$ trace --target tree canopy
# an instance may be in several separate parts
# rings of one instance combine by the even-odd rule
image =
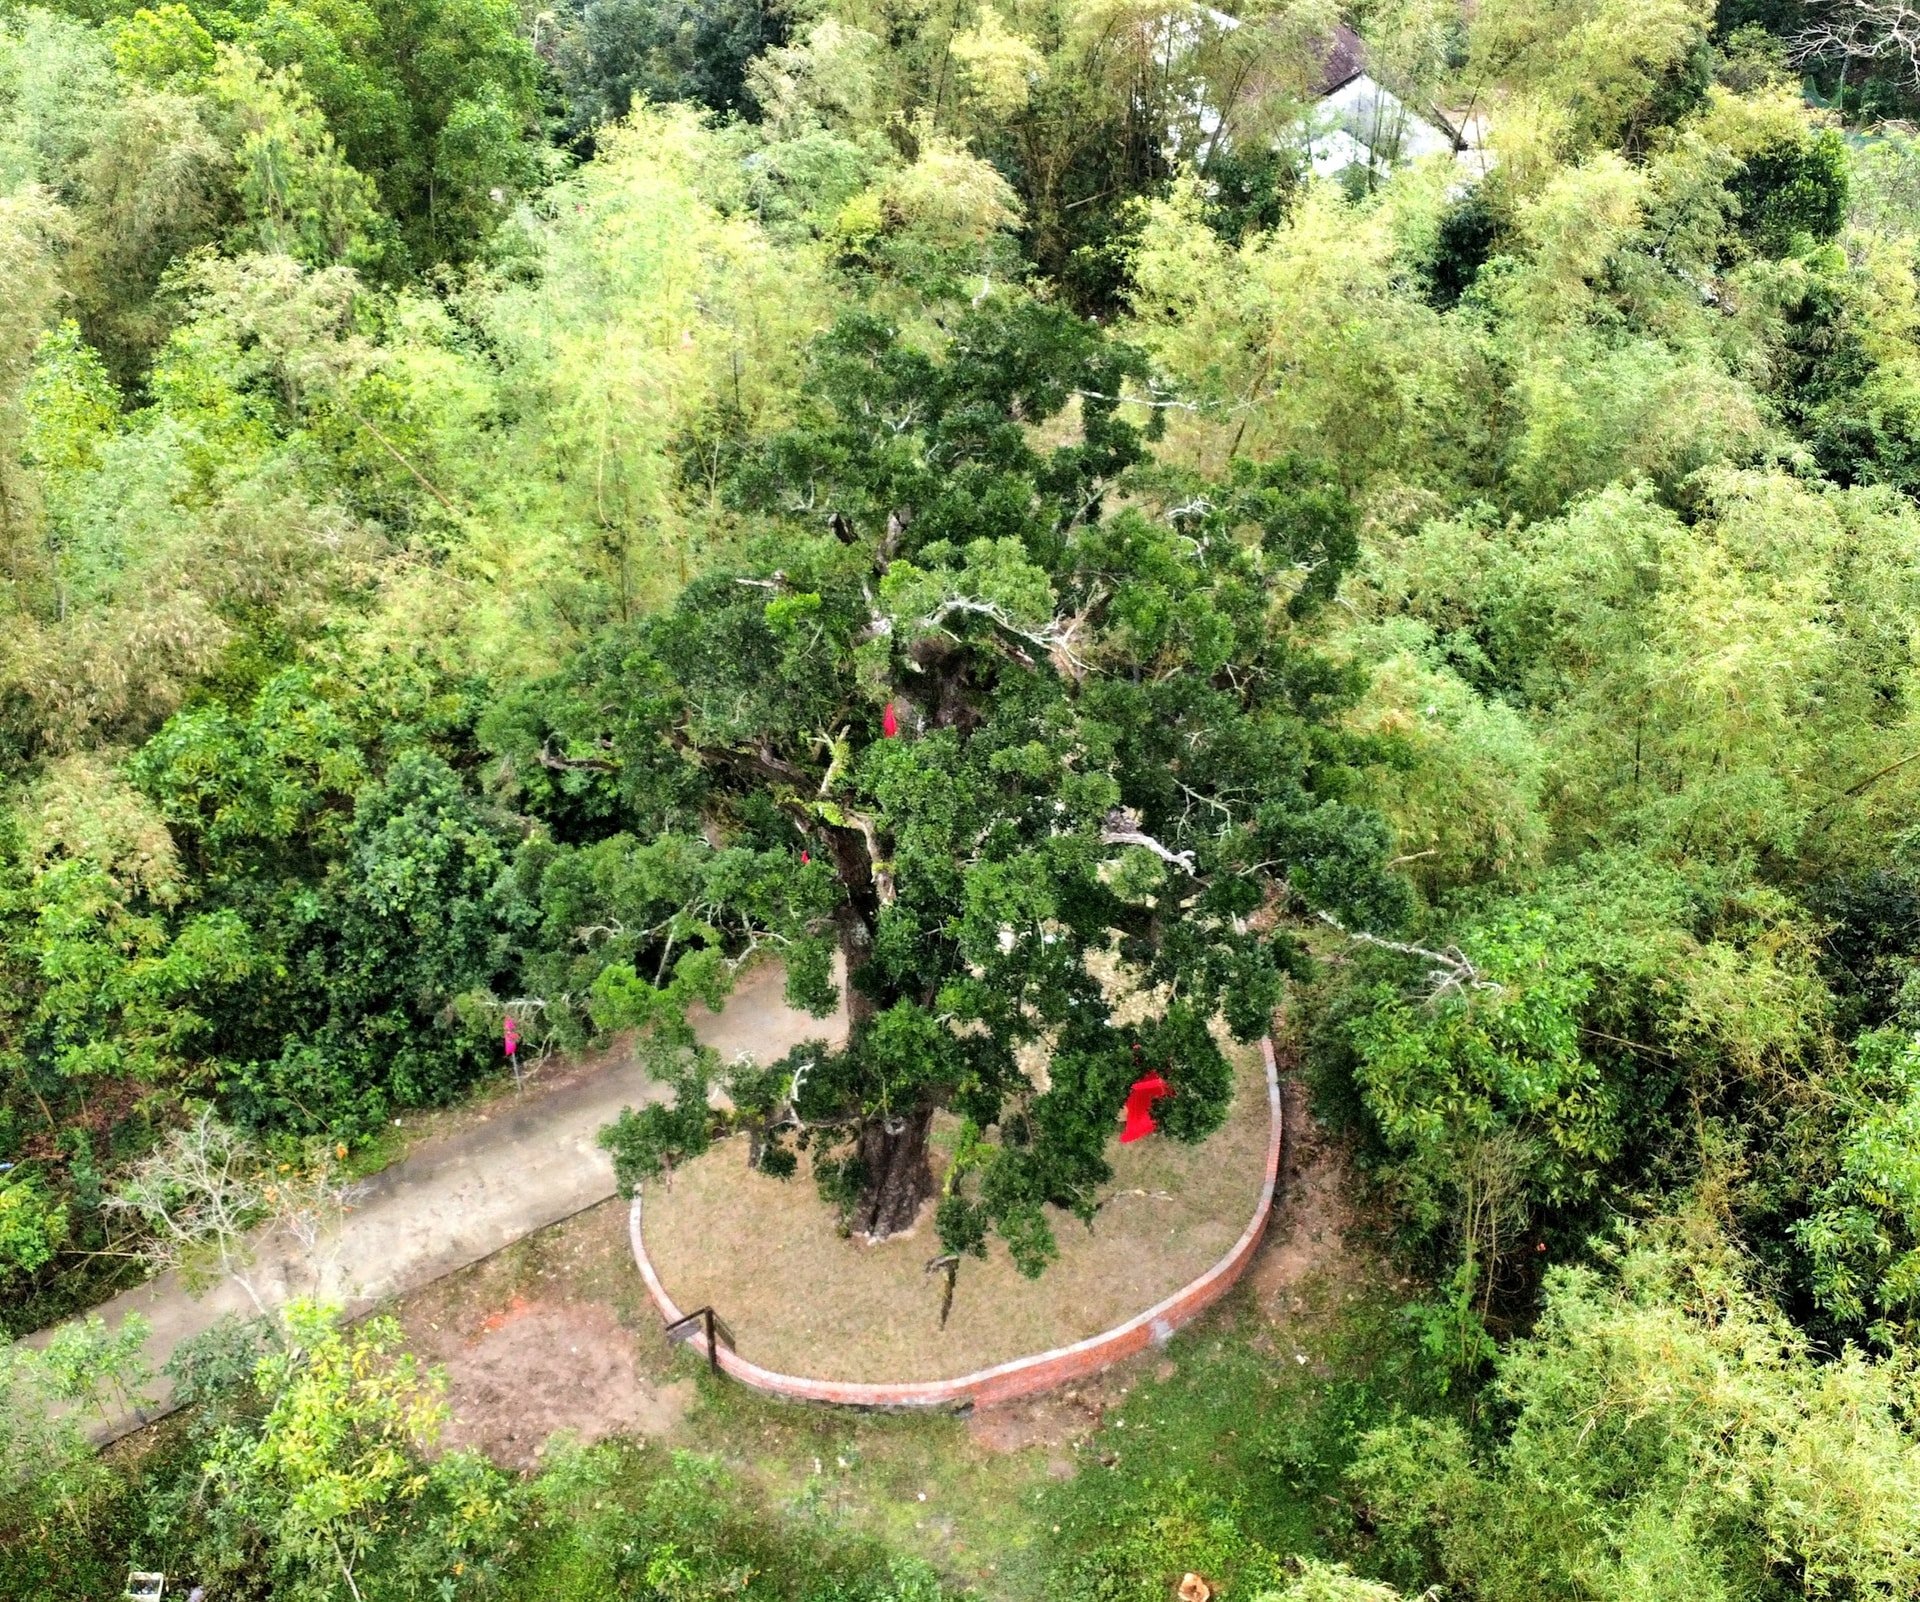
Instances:
[[[1056,309],[1019,303],[968,311],[927,351],[872,317],[841,321],[816,346],[806,412],[735,464],[729,491],[761,525],[746,562],[695,581],[674,605],[529,694],[504,755],[517,766],[570,768],[682,874],[680,912],[654,924],[644,954],[606,966],[594,984],[602,1024],[652,1021],[667,971],[688,991],[744,949],[778,947],[795,1002],[825,1012],[836,947],[847,978],[852,1033],[844,1050],[804,1050],[783,1090],[761,1081],[743,1098],[816,1143],[816,1169],[851,1202],[854,1227],[881,1237],[910,1225],[932,1182],[924,1145],[931,1112],[950,1105],[972,1130],[938,1214],[949,1247],[979,1249],[991,1224],[1034,1272],[1052,1248],[1042,1203],[1093,1214],[1113,1115],[1131,1078],[1157,1066],[1175,1087],[1167,1127],[1191,1140],[1219,1123],[1230,1077],[1206,1024],[1218,1014],[1243,1041],[1266,1032],[1293,949],[1270,932],[1276,904],[1372,926],[1402,911],[1378,819],[1343,799],[1357,748],[1332,724],[1352,681],[1293,637],[1353,558],[1353,512],[1337,489],[1298,463],[1239,468],[1224,484],[1140,471],[1151,426],[1125,420],[1124,388],[1144,375],[1139,358]],[[645,1174],[690,1145],[684,1107],[705,1107],[706,1069],[685,1076],[680,1107],[639,1113],[618,1139],[629,1175]],[[1152,1017],[1123,1028],[1112,1016],[1125,990],[1152,994]],[[1037,1080],[1017,1060],[1028,1043],[1046,1052]],[[776,1133],[761,1164],[791,1163]]]
[[[850,1230],[1045,1268],[1061,1228],[1102,1227],[1122,1098],[1152,1068],[1166,1137],[1199,1142],[1233,1112],[1229,1052],[1264,1033],[1352,1171],[1353,1278],[1222,1314],[1098,1432],[1079,1472],[994,1524],[1023,1555],[981,1585],[1078,1602],[1165,1599],[1189,1570],[1230,1597],[1890,1597],[1912,1593],[1912,1384],[1920,1273],[1920,168],[1912,16],[1897,0],[1511,0],[1434,4],[601,0],[524,10],[489,0],[0,3],[0,1326],[16,1337],[84,1312],[148,1266],[243,1262],[251,1223],[401,1146],[395,1119],[513,1084],[501,1047],[509,1018],[524,1061],[612,1047],[671,1089],[605,1135],[628,1189],[730,1141],[740,1185],[810,1167]],[[349,1331],[321,1310],[216,1339],[179,1366],[193,1409],[151,1458],[91,1459],[78,1421],[133,1373],[126,1339],[78,1322],[53,1347],[0,1349],[0,1592],[98,1597],[154,1553],[234,1596],[610,1595],[932,1599],[950,1585],[891,1546],[841,1545],[710,1468],[639,1447],[564,1453],[525,1483],[431,1444],[435,1383],[385,1324]],[[765,961],[822,1036],[780,1061],[720,1062],[692,1021]],[[1393,94],[1397,133],[1321,89],[1352,66]]]

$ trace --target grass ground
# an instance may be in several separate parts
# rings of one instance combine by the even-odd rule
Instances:
[[[697,1357],[667,1345],[627,1252],[622,1205],[594,1207],[404,1301],[397,1309],[415,1350],[446,1368],[454,1420],[445,1444],[478,1446],[504,1465],[531,1473],[551,1458],[554,1431],[635,1441],[640,1449],[596,1457],[584,1481],[579,1456],[542,1481],[541,1497],[566,1501],[564,1517],[532,1521],[512,1559],[512,1593],[590,1602],[632,1593],[607,1565],[636,1539],[660,1542],[662,1498],[690,1510],[664,1537],[709,1543],[776,1575],[804,1562],[817,1595],[840,1595],[838,1573],[893,1574],[896,1559],[921,1560],[960,1594],[998,1602],[1166,1602],[1182,1573],[1200,1571],[1228,1602],[1255,1597],[1284,1575],[1293,1554],[1355,1555],[1341,1475],[1357,1433],[1401,1406],[1425,1407],[1416,1348],[1396,1307],[1404,1294],[1347,1208],[1338,1155],[1309,1141],[1289,1173],[1273,1231],[1250,1271],[1226,1302],[1164,1347],[1082,1385],[966,1417],[875,1416],[779,1403],[712,1377]],[[134,1475],[80,1529],[39,1529],[28,1553],[0,1552],[0,1594],[79,1600],[114,1594],[129,1563],[179,1569],[187,1551],[149,1522],[172,1505],[134,1489]],[[115,1457],[147,1463],[156,1486],[195,1484],[188,1414],[116,1446]],[[885,1594],[932,1595],[920,1584]]]
[[[986,1260],[962,1263],[950,1319],[939,1322],[942,1280],[924,1267],[940,1249],[924,1226],[876,1246],[844,1238],[804,1172],[789,1181],[744,1171],[742,1139],[727,1140],[677,1172],[670,1186],[648,1186],[644,1228],[649,1252],[666,1288],[683,1309],[712,1305],[729,1321],[741,1354],[778,1372],[847,1380],[926,1380],[963,1374],[1100,1333],[1153,1305],[1213,1266],[1242,1234],[1259,1198],[1271,1129],[1264,1069],[1256,1048],[1235,1049],[1236,1091],[1224,1126],[1197,1145],[1156,1137],[1108,1148],[1115,1175],[1091,1230],[1062,1211],[1053,1220],[1060,1255],[1037,1280],[1021,1277],[1003,1243],[992,1241]],[[958,1121],[935,1126],[935,1170],[945,1166],[940,1136],[953,1134]]]
[[[1162,1602],[1187,1568],[1207,1574],[1233,1602],[1282,1574],[1286,1556],[1341,1544],[1338,1480],[1354,1432],[1398,1405],[1424,1402],[1390,1273],[1364,1243],[1344,1200],[1338,1154],[1306,1141],[1267,1245],[1239,1290],[1163,1349],[1078,1387],[964,1418],[865,1415],[779,1403],[712,1378],[694,1355],[667,1347],[627,1252],[622,1204],[592,1209],[409,1299],[398,1309],[418,1352],[448,1368],[456,1443],[480,1445],[502,1462],[532,1468],[554,1428],[593,1438],[628,1433],[719,1459],[771,1505],[805,1522],[819,1520],[924,1558],[954,1583],[1007,1602]]]

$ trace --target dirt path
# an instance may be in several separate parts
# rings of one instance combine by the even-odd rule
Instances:
[[[596,1133],[624,1107],[658,1099],[665,1093],[622,1054],[598,1068],[500,1103],[454,1134],[427,1141],[373,1179],[341,1225],[307,1253],[281,1238],[263,1243],[251,1280],[268,1307],[298,1296],[314,1296],[358,1312],[474,1263],[531,1234],[611,1197],[615,1189],[610,1160],[596,1145]],[[819,1021],[784,1005],[782,969],[770,963],[745,975],[720,1014],[698,1013],[696,1031],[726,1059],[744,1051],[770,1062],[804,1039],[844,1035],[845,1013]],[[254,1306],[237,1283],[222,1283],[196,1299],[167,1273],[94,1309],[113,1327],[136,1311],[152,1326],[144,1354],[155,1373],[181,1343],[206,1330],[228,1313],[251,1314]],[[110,1420],[98,1434],[112,1440],[165,1411],[169,1386],[156,1379],[141,1411]]]

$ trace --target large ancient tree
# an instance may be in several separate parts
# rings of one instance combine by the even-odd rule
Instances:
[[[629,1114],[608,1135],[627,1183],[707,1141],[711,1080],[722,1076],[760,1167],[790,1173],[800,1139],[858,1231],[879,1238],[906,1228],[932,1192],[928,1125],[943,1106],[965,1121],[936,1218],[948,1250],[978,1250],[996,1229],[1031,1273],[1052,1255],[1047,1202],[1092,1216],[1126,1085],[1149,1065],[1175,1086],[1162,1123],[1175,1138],[1199,1139],[1224,1116],[1231,1074],[1207,1026],[1218,1015],[1243,1041],[1263,1033],[1299,948],[1275,928],[1311,909],[1378,928],[1400,908],[1378,819],[1342,800],[1350,748],[1332,720],[1351,688],[1347,674],[1295,640],[1298,623],[1331,594],[1355,546],[1346,501],[1304,468],[1239,465],[1219,484],[1151,468],[1133,416],[1156,417],[1142,361],[1091,326],[1031,301],[993,299],[925,350],[869,319],[846,320],[819,344],[807,416],[738,459],[730,483],[755,536],[749,559],[691,584],[674,607],[604,642],[522,704],[501,743],[575,820],[617,817],[638,841],[619,858],[662,915],[599,975],[594,1001],[603,1023],[646,1023],[656,1068],[677,1078],[678,1102]],[[835,1000],[832,956],[844,956],[851,1029],[843,1050],[816,1044],[771,1067],[729,1070],[692,1049],[683,1007],[724,990],[729,963],[761,944],[782,949],[792,999],[824,1014]],[[1117,962],[1152,1016],[1121,1028],[1097,972]],[[1023,1073],[1016,1051],[1043,1045],[1045,1068]]]

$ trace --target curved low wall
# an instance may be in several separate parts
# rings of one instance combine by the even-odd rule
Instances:
[[[1283,1128],[1277,1069],[1271,1039],[1261,1040],[1271,1121],[1263,1185],[1253,1216],[1235,1245],[1209,1270],[1167,1298],[1121,1325],[1067,1346],[1023,1357],[956,1378],[895,1384],[837,1381],[791,1376],[764,1369],[722,1345],[717,1355],[719,1367],[735,1380],[782,1398],[882,1409],[946,1409],[1002,1402],[1039,1392],[1094,1373],[1153,1344],[1164,1343],[1175,1330],[1218,1300],[1241,1276],[1259,1244],[1272,1209],[1278,1177]],[[655,1306],[668,1324],[684,1316],[661,1282],[643,1244],[641,1198],[637,1193],[630,1208],[630,1238],[635,1259]],[[697,1334],[691,1342],[705,1352],[706,1336]]]

